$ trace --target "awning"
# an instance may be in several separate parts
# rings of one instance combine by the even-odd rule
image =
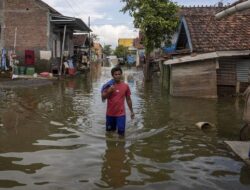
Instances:
[[[164,65],[170,65],[184,63],[198,61],[210,59],[213,59],[223,57],[243,56],[249,56],[250,54],[250,50],[243,50],[241,51],[219,51],[210,53],[196,54],[191,55],[187,56],[185,56],[178,58],[170,59],[164,62]]]
[[[60,15],[51,15],[50,20],[50,22],[54,24],[59,27],[64,27],[64,25],[67,25],[67,28],[71,28],[72,29],[76,32],[92,32],[92,31],[81,19],[73,17],[69,17]]]

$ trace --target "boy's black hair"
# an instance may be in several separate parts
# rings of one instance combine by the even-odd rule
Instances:
[[[114,73],[114,72],[119,71],[121,72],[121,75],[123,73],[121,68],[117,66],[111,69],[111,74],[113,77]]]

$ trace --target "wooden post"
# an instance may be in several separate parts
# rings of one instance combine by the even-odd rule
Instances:
[[[14,44],[14,50],[13,51],[15,55],[16,46],[17,32],[17,28],[16,26],[15,31]]]
[[[160,79],[161,85],[165,86],[164,85],[163,83],[164,79],[164,75],[163,62],[161,62],[159,63],[160,75]]]
[[[89,61],[88,59],[89,63],[91,59],[91,41],[90,30],[88,34],[89,40],[89,53],[88,51],[89,57]],[[90,29],[90,15],[88,18],[88,26]]]
[[[146,53],[145,63],[144,68],[144,75],[145,81],[150,81],[151,78],[150,73],[150,53]]]
[[[240,92],[240,82],[238,80],[236,83],[236,94],[239,94]]]
[[[63,59],[64,49],[65,39],[67,26],[65,25],[64,24],[64,28],[63,41],[61,51],[61,60],[60,65],[59,76],[61,76],[62,72]]]

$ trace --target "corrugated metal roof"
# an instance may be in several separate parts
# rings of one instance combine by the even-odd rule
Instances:
[[[50,21],[56,25],[59,26],[64,27],[62,26],[66,25],[74,30],[85,32],[91,32],[91,30],[81,19],[73,17],[69,17],[60,15],[53,15],[52,13]]]
[[[244,51],[222,51],[207,53],[192,55],[184,56],[180,58],[176,58],[168,60],[164,62],[164,65],[170,65],[184,63],[193,62],[202,60],[213,59],[221,57],[226,57],[243,56],[249,56],[250,54],[250,50],[246,50]]]

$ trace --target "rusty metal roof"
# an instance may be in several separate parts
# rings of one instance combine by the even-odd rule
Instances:
[[[74,34],[73,37],[73,42],[74,46],[78,46],[81,47],[85,45],[87,42],[88,44],[89,39],[88,41],[88,34]]]

